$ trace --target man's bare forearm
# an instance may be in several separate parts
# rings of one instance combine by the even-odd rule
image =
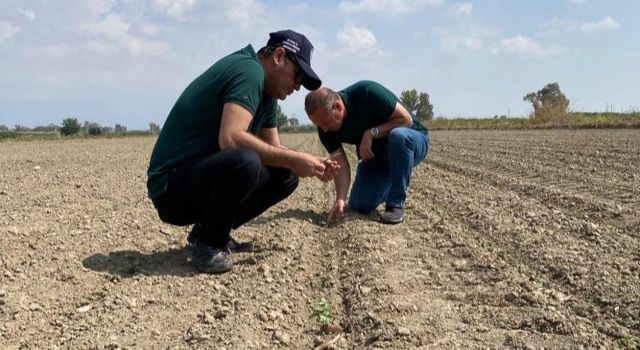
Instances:
[[[274,146],[267,143],[254,135],[247,132],[241,132],[233,135],[228,145],[222,145],[222,149],[229,148],[249,148],[255,150],[259,155],[264,165],[286,168],[291,169],[292,160],[297,152]]]
[[[378,130],[378,135],[374,138],[382,138],[387,136],[394,128],[401,127],[411,127],[413,123],[411,116],[405,108],[401,104],[397,103],[394,111],[388,120],[384,123],[377,126]]]
[[[342,199],[342,200],[346,201],[347,196],[350,185],[350,181],[351,177],[350,172],[350,167],[345,155],[343,154],[337,157],[338,162],[340,166],[340,170],[334,180],[336,192],[336,200]]]

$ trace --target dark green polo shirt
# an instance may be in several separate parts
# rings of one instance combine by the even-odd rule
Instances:
[[[219,60],[187,86],[169,113],[153,150],[147,174],[148,178],[147,185],[149,197],[155,198],[164,192],[167,186],[168,172],[183,162],[198,157],[220,151],[220,147],[218,142],[223,108],[225,103],[230,102],[238,104],[247,109],[253,116],[249,131],[256,135],[261,128],[276,128],[276,118],[275,114],[276,100],[265,95],[265,78],[263,69],[252,46],[248,46]]]
[[[327,151],[331,153],[338,149],[342,143],[353,144],[359,147],[363,133],[367,130],[384,123],[390,118],[399,100],[392,92],[377,82],[364,80],[356,83],[338,92],[346,107],[347,113],[340,130],[324,132],[318,127],[318,132],[320,139]],[[373,140],[372,150],[377,157],[386,154],[386,138]],[[428,129],[421,124],[413,113],[409,112],[413,121],[412,129],[428,135]]]

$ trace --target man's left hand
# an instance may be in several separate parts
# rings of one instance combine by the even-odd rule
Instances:
[[[368,129],[363,133],[363,134],[360,145],[359,146],[359,152],[360,158],[364,161],[366,161],[375,157],[375,155],[372,150],[372,145],[373,137]]]

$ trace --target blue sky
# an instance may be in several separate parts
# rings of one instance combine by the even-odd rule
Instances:
[[[557,81],[577,111],[640,111],[640,0],[489,0],[467,1],[433,0],[354,0],[310,2],[295,1],[221,0],[2,0],[0,5],[0,123],[12,127],[16,124],[29,126],[59,124],[64,118],[73,117],[107,126],[122,124],[132,129],[147,129],[150,121],[161,125],[174,102],[186,85],[219,58],[250,43],[257,49],[266,43],[268,32],[288,28],[304,33],[315,46],[312,65],[327,87],[341,89],[358,80],[367,79],[378,81],[396,93],[413,88],[430,94],[436,117],[489,117],[497,115],[525,116],[532,108],[521,99],[526,93],[538,90],[548,83]],[[286,115],[308,122],[302,105],[306,91],[302,90],[280,103]]]

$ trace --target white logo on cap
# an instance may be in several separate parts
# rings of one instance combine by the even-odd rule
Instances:
[[[283,47],[295,53],[298,53],[300,50],[298,43],[293,40],[289,38],[287,38],[283,43]]]

